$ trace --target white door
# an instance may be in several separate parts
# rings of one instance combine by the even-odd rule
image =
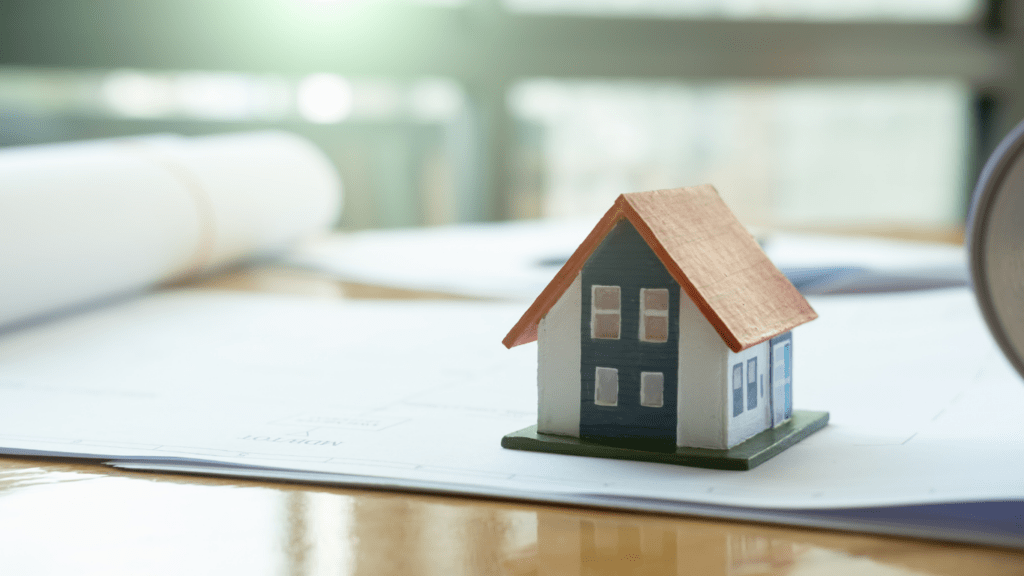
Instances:
[[[791,392],[792,388],[791,377],[791,340],[787,339],[773,345],[771,357],[772,367],[771,389],[772,399],[772,414],[773,426],[777,426],[789,417],[792,411],[791,404]]]

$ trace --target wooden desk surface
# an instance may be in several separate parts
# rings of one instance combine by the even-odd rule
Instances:
[[[772,574],[943,575],[1024,574],[1024,552],[696,518],[636,514],[466,498],[428,496],[279,483],[223,480],[191,476],[130,473],[95,465],[3,457],[0,461],[0,571],[5,574],[201,575],[206,574],[286,575],[355,574],[533,575],[556,574],[658,574],[743,575]],[[231,274],[205,282],[203,288],[296,293],[325,298],[407,298],[440,296],[340,283],[313,275],[262,269]]]

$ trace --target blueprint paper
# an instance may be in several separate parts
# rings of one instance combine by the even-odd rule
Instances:
[[[505,350],[499,340],[523,310],[520,304],[499,304],[330,301],[224,292],[166,292],[7,335],[0,340],[0,446],[11,454],[56,454],[138,462],[249,466],[248,476],[263,468],[361,479],[355,484],[398,487],[445,486],[449,491],[569,502],[608,501],[617,506],[677,510],[682,504],[765,510],[811,510],[981,501],[1024,502],[1024,440],[1019,423],[1024,410],[1024,386],[993,344],[966,289],[923,293],[812,299],[821,319],[795,330],[795,407],[831,410],[831,425],[752,471],[734,472],[504,450],[498,445],[503,435],[536,422],[535,346]]]

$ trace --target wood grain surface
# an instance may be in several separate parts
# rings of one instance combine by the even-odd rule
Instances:
[[[690,575],[825,574],[832,575],[945,575],[1024,574],[1024,556],[1016,551],[751,524],[494,501],[263,482],[233,481],[187,476],[128,473],[96,465],[0,458],[0,569],[4,574],[203,575],[233,574],[290,576],[415,574],[434,575]]]

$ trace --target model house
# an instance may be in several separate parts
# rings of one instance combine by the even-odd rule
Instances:
[[[817,317],[810,305],[775,266],[710,185],[621,195],[503,341],[508,348],[538,340],[539,432],[613,444],[625,441],[684,447],[729,449],[762,432],[785,424],[793,413],[793,328]]]

